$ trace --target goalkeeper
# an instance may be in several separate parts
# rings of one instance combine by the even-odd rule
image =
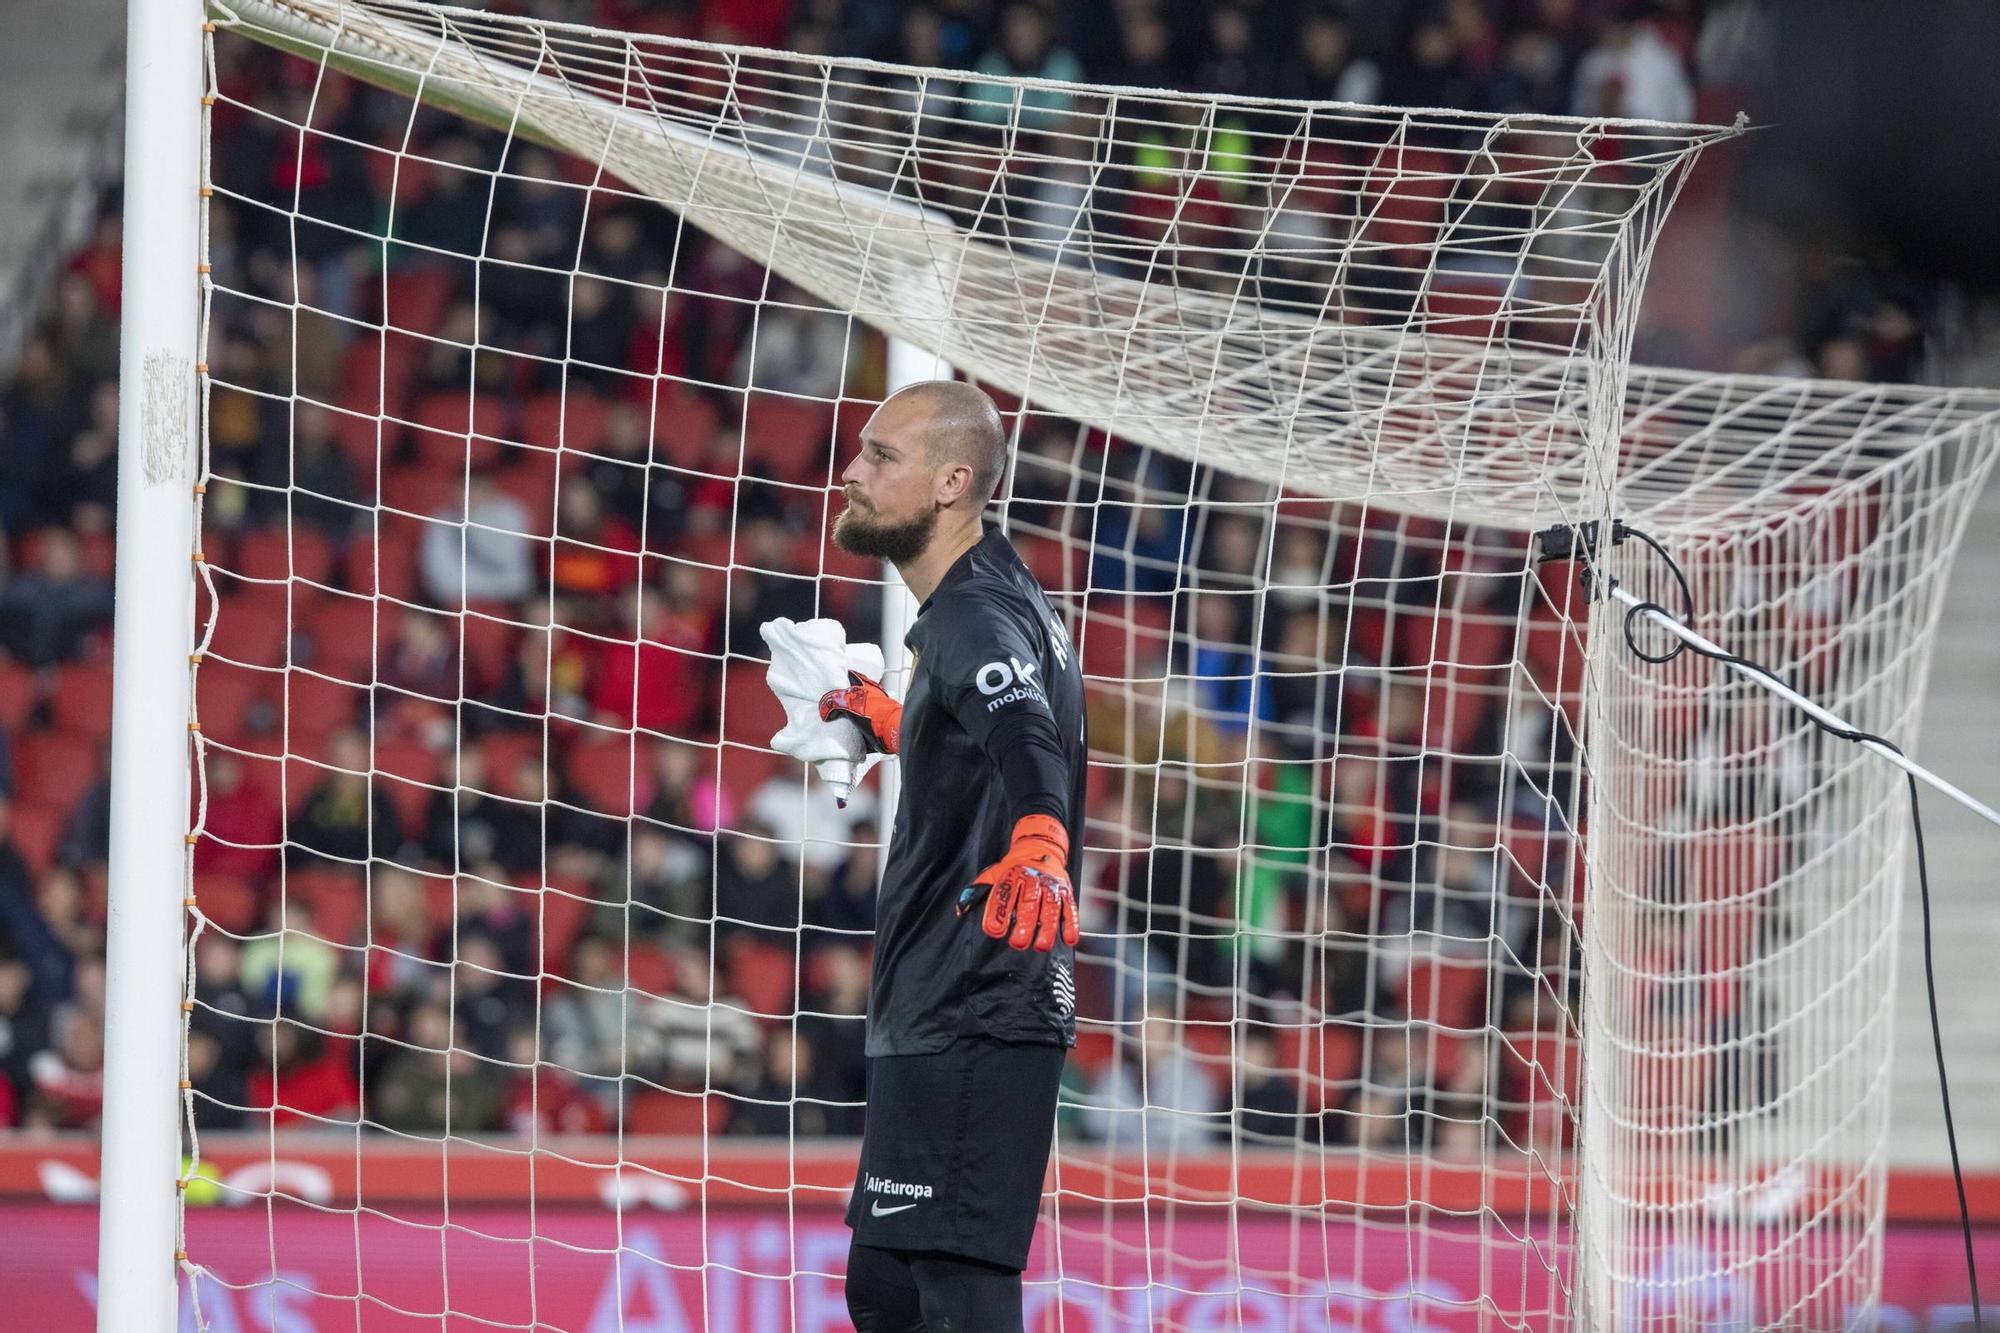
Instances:
[[[880,889],[867,1030],[867,1108],[859,1171],[846,1218],[853,1232],[845,1295],[859,1333],[965,1333],[1022,1327],[1022,1284],[1053,1134],[1058,1083],[1067,1047],[1073,1045],[1077,846],[1086,784],[1082,675],[1060,619],[1005,537],[981,524],[1006,464],[1006,435],[994,403],[972,385],[941,380],[913,385],[885,400],[862,431],[860,453],[842,475],[846,503],[832,536],[849,553],[890,560],[922,605],[905,638],[916,663],[902,704],[863,676],[821,700],[821,716],[853,719],[873,747],[902,758],[901,796]]]

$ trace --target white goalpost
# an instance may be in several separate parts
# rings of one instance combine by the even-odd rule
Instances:
[[[1077,1025],[1027,1294],[1031,1329],[1844,1329],[1880,1294],[1893,948],[1906,852],[1901,778],[1701,661],[1641,662],[1602,579],[1679,611],[1664,565],[1637,542],[1602,550],[1594,581],[1539,557],[1535,533],[1623,519],[1688,571],[1697,628],[1875,734],[1913,742],[1945,576],[1995,446],[1993,395],[1632,368],[1633,314],[1655,235],[1693,159],[1730,129],[1247,100],[1005,79],[701,44],[395,0],[220,0],[134,9],[128,232],[101,1328],[843,1329],[841,1206],[853,1175],[871,888],[899,793],[889,764],[843,808],[769,741],[784,718],[765,687],[759,621],[831,615],[899,663],[908,592],[827,542],[828,506],[868,406],[899,383],[955,372],[993,392],[1013,430],[1014,464],[993,512],[1067,619],[1091,696]]]

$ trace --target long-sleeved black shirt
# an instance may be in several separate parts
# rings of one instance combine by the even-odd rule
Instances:
[[[1017,949],[981,930],[983,903],[960,918],[955,909],[962,890],[1007,851],[1016,819],[1035,812],[1056,817],[1070,833],[1069,869],[1073,883],[1080,873],[1086,773],[1084,698],[1079,662],[1061,620],[1006,538],[993,530],[953,565],[920,610],[905,639],[916,657],[900,731],[901,791],[879,898],[866,1049],[869,1057],[936,1053],[964,1034],[1068,1046],[1074,1043],[1075,950],[1058,940],[1051,953]]]

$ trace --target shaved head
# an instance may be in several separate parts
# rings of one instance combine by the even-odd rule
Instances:
[[[931,466],[960,462],[973,470],[972,496],[976,501],[974,510],[982,510],[996,492],[1005,469],[1007,453],[1007,437],[1000,413],[990,397],[972,384],[954,380],[934,380],[911,384],[891,396],[884,404],[907,405],[927,412],[923,430],[924,449]]]

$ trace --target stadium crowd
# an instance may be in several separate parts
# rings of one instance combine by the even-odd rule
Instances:
[[[879,349],[835,317],[780,303],[749,316],[765,277],[733,252],[627,201],[589,215],[552,156],[529,149],[494,196],[449,168],[397,185],[399,255],[384,275],[366,236],[388,212],[383,159],[342,142],[390,143],[407,119],[394,99],[239,42],[219,46],[212,260],[219,286],[267,299],[216,297],[204,547],[220,615],[198,681],[206,761],[194,890],[202,912],[189,1060],[205,1127],[375,1125],[412,1134],[546,1130],[834,1135],[856,1130],[877,829],[869,797],[845,806],[760,749],[776,726],[755,627],[772,616],[841,615],[858,640],[880,633],[865,568],[825,548],[826,481],[858,418],[830,403],[880,394]],[[1176,740],[1107,693],[1093,719],[1094,747],[1159,775],[1094,781],[1086,1019],[1069,1128],[1115,1141],[1144,1115],[1151,1144],[1214,1139],[1233,1113],[1247,1136],[1477,1148],[1495,1107],[1547,1103],[1540,1057],[1439,1038],[1439,1026],[1545,1030],[1571,960],[1536,908],[1529,866],[1559,885],[1567,869],[1546,809],[1493,762],[1423,767],[1420,749],[1561,760],[1561,726],[1506,737],[1505,689],[1434,695],[1357,670],[1330,687],[1326,661],[1404,667],[1438,658],[1439,604],[1454,607],[1455,662],[1503,661],[1526,599],[1519,578],[1490,565],[1439,566],[1442,531],[1284,528],[1133,503],[1150,497],[1255,499],[1179,465],[1039,420],[1025,438],[1012,517],[1031,560],[1059,586],[1088,550],[1087,668],[1188,681],[1194,704]],[[1001,74],[1412,105],[1684,119],[1722,109],[1760,51],[1754,3],[1445,0],[1039,6],[846,0],[534,0],[537,16]],[[0,784],[0,1125],[85,1129],[100,1111],[120,218],[115,198],[66,269],[0,400]],[[1792,301],[1751,327],[1688,312],[1649,345],[1717,363],[1881,380],[1909,377],[1920,346],[1923,296],[1861,264],[1800,256]],[[444,164],[477,162],[491,137],[427,114],[412,147]],[[506,454],[498,440],[554,441],[587,456],[558,483],[549,452]],[[551,361],[469,352],[480,319]],[[1312,591],[1336,564],[1364,572],[1336,609]],[[678,274],[670,296],[565,273],[622,275],[658,287],[664,254]],[[1370,743],[1372,760],[1326,765],[1329,736]],[[332,131],[300,142],[246,102]],[[1427,933],[1450,943],[1428,959],[1394,945]],[[504,265],[453,264],[418,252],[481,252]]]

